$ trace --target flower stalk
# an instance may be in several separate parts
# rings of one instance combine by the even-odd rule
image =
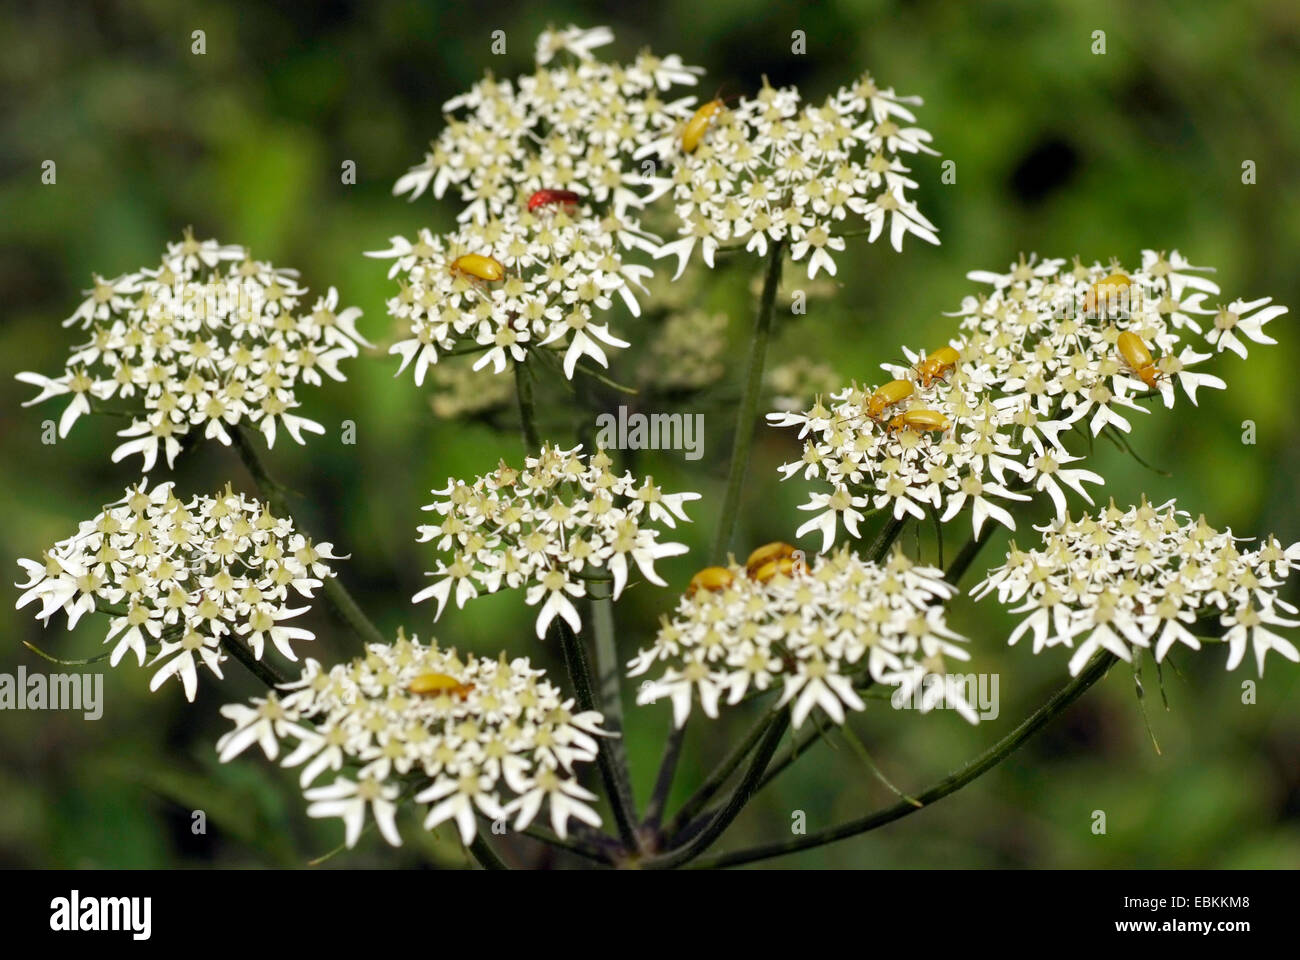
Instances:
[[[714,563],[724,563],[733,538],[754,436],[758,404],[762,390],[764,369],[772,329],[776,294],[780,285],[783,261],[784,241],[776,241],[770,247],[766,272],[751,339],[746,379],[738,406],[731,459],[720,518],[711,556]]]
[[[1109,653],[1100,653],[1081,673],[1052,694],[1045,703],[1008,734],[980,755],[928,788],[887,808],[841,825],[807,835],[717,856],[697,863],[698,868],[720,868],[740,865],[826,845],[879,828],[918,811],[957,791],[1003,761],[1104,677],[1117,658]]]

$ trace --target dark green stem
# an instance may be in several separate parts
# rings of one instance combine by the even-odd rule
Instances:
[[[580,711],[596,711],[590,668],[582,641],[562,618],[557,617],[552,624],[552,634],[558,636],[568,674],[573,686]],[[620,837],[628,851],[637,848],[630,807],[630,798],[623,794],[610,738],[598,738],[598,765]]]
[[[524,362],[516,362],[514,368],[518,405],[521,423],[521,430],[526,456],[534,456],[540,450],[541,445],[535,419],[535,408],[531,381]]]
[[[815,725],[811,725],[801,734],[797,734],[779,758],[775,759],[769,766],[759,783],[758,790],[763,789],[797,760],[823,736],[822,731]]]
[[[596,845],[585,842],[576,837],[569,839],[562,839],[545,829],[534,824],[523,831],[524,834],[546,845],[555,847],[596,863],[608,865],[612,862],[610,854]],[[600,835],[611,845],[615,844],[614,839]]]
[[[289,678],[275,667],[265,660],[260,660],[255,658],[252,651],[244,643],[229,635],[225,635],[221,641],[221,646],[243,665],[268,687],[274,689],[276,685],[287,682]]]
[[[773,761],[769,766],[758,786],[758,791],[764,788],[805,753],[817,741],[823,738],[823,731],[815,725],[808,727],[802,734],[796,734],[781,756]],[[867,691],[874,685],[874,680],[867,672],[855,682],[855,689],[860,693]]]
[[[671,728],[667,737],[652,792],[647,805],[641,831],[648,836],[649,842],[656,846],[661,844],[663,836],[659,831],[660,822],[668,800],[684,740],[685,725],[678,727],[670,721]]]
[[[825,845],[873,830],[909,815],[957,791],[1000,763],[1104,676],[1116,659],[1112,654],[1104,652],[1095,657],[1082,672],[1059,689],[1038,709],[1013,730],[983,753],[935,784],[915,796],[916,804],[908,798],[877,812],[847,823],[808,835],[726,854],[700,862],[697,866],[715,868],[739,865]]]
[[[712,555],[712,563],[724,563],[733,537],[754,435],[758,404],[761,393],[765,361],[771,332],[776,294],[779,287],[783,263],[784,241],[778,241],[772,245],[751,341],[746,382],[738,405],[732,453],[724,499]]]
[[[635,803],[633,795],[624,739],[624,719],[620,684],[621,674],[615,632],[612,602],[609,583],[593,583],[590,587],[592,620],[595,645],[596,679],[600,708],[605,718],[604,727],[617,736],[609,741],[620,794],[624,799],[629,811],[635,820]]]
[[[993,530],[991,525],[986,524],[984,530],[980,536],[969,539],[964,545],[945,573],[945,579],[954,586],[959,585],[962,578],[983,547],[991,538]]]
[[[765,712],[750,728],[742,738],[679,809],[664,832],[665,836],[671,840],[676,838],[718,792],[777,720],[776,713]]]
[[[699,856],[723,833],[753,796],[760,780],[790,723],[790,710],[784,707],[776,716],[763,735],[748,769],[726,803],[697,836],[684,846],[662,857],[646,861],[645,867],[664,869],[674,867],[687,863]]]
[[[882,561],[901,532],[906,522],[906,517],[900,519],[891,516],[870,547],[867,555],[868,559],[878,563]]]
[[[469,851],[473,857],[484,870],[508,870],[509,868],[493,849],[481,832],[476,834],[469,847]]]

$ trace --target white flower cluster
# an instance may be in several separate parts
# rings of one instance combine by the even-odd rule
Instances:
[[[1062,259],[1021,258],[1006,274],[975,270],[968,278],[993,286],[990,292],[965,298],[958,313],[963,331],[957,345],[981,386],[997,392],[997,406],[1005,409],[1030,408],[1038,419],[1056,421],[1058,430],[1087,419],[1093,436],[1109,425],[1127,433],[1131,427],[1122,412],[1147,412],[1137,401],[1155,390],[1167,408],[1174,407],[1176,382],[1194,405],[1197,387],[1225,388],[1222,378],[1191,369],[1219,351],[1230,350],[1246,358],[1245,339],[1264,344],[1276,343],[1261,328],[1288,309],[1269,298],[1216,303],[1221,288],[1202,274],[1211,269],[1193,266],[1176,250],[1169,254],[1143,249],[1139,268],[1128,269],[1115,262],[1085,266],[1076,258],[1070,266]]]
[[[1262,675],[1266,653],[1273,649],[1292,662],[1300,662],[1300,653],[1294,644],[1271,630],[1271,626],[1300,626],[1300,620],[1286,619],[1278,611],[1294,615],[1298,608],[1280,599],[1277,592],[1300,562],[1300,543],[1283,548],[1273,536],[1257,550],[1243,550],[1230,530],[1220,531],[1176,508],[1174,500],[1155,507],[1144,501],[1123,511],[1114,505],[1076,521],[1068,518],[1037,529],[1044,534],[1041,548],[1023,552],[1012,542],[1005,563],[993,569],[972,592],[978,599],[992,592],[1015,613],[1027,614],[1008,639],[1011,644],[1032,631],[1035,653],[1060,644],[1074,649],[1068,668],[1075,675],[1094,654],[1103,649],[1128,662],[1138,650],[1150,650],[1159,663],[1177,643],[1200,650],[1197,624],[1216,618],[1229,649],[1227,669],[1235,669],[1251,647]]]
[[[820,106],[805,104],[796,88],[772,88],[766,81],[758,94],[730,106],[717,99],[701,106],[670,142],[642,146],[639,157],[657,152],[665,164],[671,164],[671,189],[681,237],[662,246],[658,256],[677,256],[679,277],[698,243],[710,268],[719,245],[735,243],[764,256],[770,241],[786,241],[795,262],[806,259],[810,279],[823,269],[833,275],[837,270],[832,254],[844,250],[843,226],[864,230],[873,243],[888,225],[891,244],[900,251],[906,233],[938,245],[937,229],[906,195],[917,186],[899,157],[906,154],[938,154],[930,148],[931,134],[916,126],[911,108],[922,101],[879,88],[867,73],[855,82],[837,91]]]
[[[478,815],[496,820],[514,816],[516,831],[526,829],[545,804],[556,833],[565,838],[570,818],[597,827],[601,817],[587,804],[596,797],[576,782],[576,766],[597,757],[597,736],[608,736],[598,711],[571,713],[573,704],[527,658],[490,660],[425,645],[400,633],[395,644],[369,644],[367,655],[325,671],[316,660],[307,660],[301,677],[249,705],[231,704],[221,710],[236,726],[216,743],[223,763],[257,743],[268,759],[277,759],[282,744],[293,749],[282,760],[283,767],[302,767],[300,778],[311,818],[342,818],[348,847],[356,845],[369,810],[381,834],[392,846],[401,845],[394,817],[399,803],[413,791],[415,802],[430,804],[423,826],[430,830],[454,820],[466,845],[476,836]],[[325,786],[310,786],[329,770],[339,775],[346,761],[352,768]]]
[[[582,356],[608,367],[605,349],[630,346],[613,334],[597,315],[611,309],[616,293],[634,316],[640,314],[636,293],[652,270],[624,260],[619,249],[643,241],[613,214],[598,219],[586,207],[581,214],[563,209],[513,210],[485,224],[470,221],[444,238],[422,229],[414,242],[400,236],[391,238],[391,248],[366,255],[393,260],[388,277],[399,277],[400,292],[387,302],[390,314],[409,326],[409,337],[394,344],[388,352],[401,356],[399,374],[414,362],[415,383],[422,385],[429,366],[450,352],[482,352],[473,369],[491,365],[495,374],[504,372],[511,361],[523,362],[530,347],[564,348],[563,371],[571,380]]]
[[[927,355],[904,350],[910,365],[881,364],[896,379],[869,387],[849,386],[801,413],[771,413],[767,420],[777,426],[798,426],[805,446],[802,459],[782,465],[782,474],[828,481],[832,491],[812,494],[804,509],[817,512],[797,533],[820,530],[828,550],[841,523],[852,537],[868,511],[891,509],[894,517],[936,515],[945,523],[972,503],[972,526],[977,536],[989,517],[1014,531],[1016,523],[1004,504],[1036,490],[1051,495],[1060,521],[1066,514],[1066,486],[1093,503],[1083,484],[1105,482],[1096,472],[1068,465],[1080,460],[1061,441],[1067,430],[1107,432],[1119,444],[1132,426],[1118,410],[1147,412],[1138,401],[1157,394],[1172,408],[1175,379],[1194,403],[1197,386],[1224,387],[1221,378],[1189,369],[1212,355],[1179,343],[1187,333],[1201,334],[1198,314],[1215,318],[1204,338],[1209,347],[1245,352],[1237,333],[1257,342],[1272,343],[1260,327],[1287,310],[1267,298],[1212,308],[1203,301],[1219,290],[1176,252],[1168,257],[1147,249],[1139,270],[1123,271],[1116,264],[1066,267],[1063,260],[1022,260],[1006,274],[972,273],[971,278],[993,284],[993,292],[963,301],[961,336]]]
[[[884,565],[864,560],[846,549],[815,558],[810,568],[789,544],[773,543],[755,550],[744,565],[705,568],[696,575],[669,622],[666,618],[653,644],[629,663],[629,676],[641,676],[658,664],[665,668],[661,675],[642,684],[638,704],[671,698],[676,726],[684,725],[697,695],[706,715],[716,718],[723,697],[731,705],[780,681],[784,688],[775,710],[793,701],[792,722],[797,728],[818,705],[836,724],[844,723],[845,707],[860,711],[866,707],[858,692],[873,682],[895,687],[894,703],[915,702],[923,712],[946,703],[974,724],[979,717],[954,684],[935,681],[945,673],[944,658],[969,659],[959,636],[947,627],[942,603],[956,592],[937,569],[916,565],[897,548]]]
[[[297,272],[253,260],[245,248],[197,240],[187,231],[182,242],[168,244],[160,265],[106,280],[97,276],[88,298],[64,324],[94,331],[90,341],[74,349],[61,376],[50,378],[30,371],[16,375],[18,380],[40,387],[42,392],[25,406],[64,394],[72,397],[59,422],[59,436],[65,436],[77,418],[91,412],[93,403],[117,399],[128,402],[132,424],[117,435],[128,439],[111,454],[114,463],[134,454],[142,454],[145,473],[154,467],[161,449],[170,468],[181,447],[180,440],[194,430],[229,445],[227,428],[246,423],[258,427],[272,446],[279,423],[300,444],[303,430],[322,434],[323,426],[293,412],[299,405],[295,389],[300,381],[319,386],[322,374],[341,382],[340,361],[358,355],[360,345],[369,345],[356,329],[357,308],[338,309],[338,292],[333,288],[308,312],[297,313],[308,291],[297,284]]]
[[[1103,483],[1103,478],[1092,471],[1064,466],[1081,458],[1044,446],[1035,425],[1019,424],[1014,414],[996,407],[971,381],[969,371],[958,369],[947,383],[938,380],[924,388],[915,383],[904,403],[920,413],[877,411],[881,387],[874,390],[853,385],[831,395],[828,407],[819,398],[810,411],[768,413],[768,421],[777,426],[799,426],[805,449],[801,458],[780,467],[785,480],[797,475],[830,482],[831,492],[814,492],[800,508],[816,514],[797,529],[796,536],[820,530],[823,552],[832,548],[840,524],[852,537],[860,537],[859,523],[871,512],[889,510],[897,520],[909,515],[922,520],[930,510],[946,523],[971,503],[973,528],[977,536],[989,517],[1014,530],[1016,521],[1000,501],[1031,499],[1023,490],[1033,486],[1050,494],[1063,514],[1065,507],[1064,485],[1091,501],[1082,483]]]
[[[632,154],[666,139],[690,112],[689,99],[667,103],[660,97],[678,85],[694,85],[700,69],[684,66],[678,56],[662,58],[643,52],[630,66],[595,61],[589,50],[613,40],[607,28],[585,31],[572,27],[562,31],[548,30],[538,40],[538,69],[514,83],[489,77],[444,105],[448,123],[424,161],[398,180],[393,192],[415,198],[431,187],[438,198],[454,187],[463,203],[459,229],[441,238],[424,229],[414,241],[395,236],[390,248],[370,255],[395,259],[389,278],[400,275],[400,292],[388,302],[389,313],[406,323],[410,335],[390,348],[402,361],[399,373],[414,361],[416,383],[422,384],[427,367],[449,351],[483,353],[474,369],[490,365],[497,375],[538,347],[565,348],[563,372],[571,380],[583,355],[607,367],[606,349],[628,347],[597,316],[611,308],[615,291],[634,316],[641,314],[636,294],[653,271],[624,257],[633,248],[657,256],[660,239],[642,228],[634,213],[652,199],[649,190],[667,185],[641,173]],[[576,58],[566,66],[544,67],[561,50]]]
[[[436,598],[439,617],[452,594],[459,608],[482,592],[524,588],[528,605],[540,605],[535,627],[540,639],[558,614],[577,632],[582,624],[572,599],[588,596],[587,579],[611,581],[612,598],[617,599],[627,584],[632,563],[651,584],[666,586],[653,567],[656,560],[686,553],[684,544],[659,542],[659,531],[647,526],[655,522],[674,528],[676,519],[689,522],[682,504],[700,498],[698,493],[664,494],[648,476],[639,484],[629,472],[619,476],[609,469],[612,461],[601,450],[584,459],[579,445],[567,450],[544,445],[539,456],[527,458],[522,472],[504,465],[470,484],[450,478],[445,489],[431,491],[440,499],[422,509],[436,513],[438,522],[419,526],[418,542],[435,542],[438,550],[451,555],[437,560],[433,584],[413,596],[413,602]]]
[[[290,641],[313,640],[311,631],[284,623],[310,608],[289,606],[295,597],[309,598],[332,572],[327,560],[338,559],[329,543],[314,544],[296,532],[290,520],[274,516],[266,505],[231,491],[180,501],[169,482],[147,489],[143,482],[47,552],[40,561],[19,559],[30,577],[16,606],[41,601],[38,619],[46,622],[62,608],[71,630],[83,615],[96,610],[113,614],[103,643],[116,642],[109,661],[114,667],[129,650],[143,667],[147,652],[152,652],[151,666],[158,666],[149,688],[155,690],[172,675],[181,679],[187,700],[194,701],[200,664],[220,678],[228,643],[244,644],[260,661],[267,640],[287,659],[297,660]]]
[[[448,122],[423,161],[398,180],[392,192],[414,199],[430,188],[439,199],[453,186],[466,205],[459,219],[483,222],[525,205],[537,191],[571,191],[585,203],[611,209],[619,217],[651,200],[645,190],[657,181],[642,174],[633,154],[666,143],[692,111],[690,99],[665,100],[677,86],[694,86],[703,69],[684,65],[678,55],[660,57],[645,51],[630,64],[605,63],[592,58],[590,49],[611,42],[614,35],[605,27],[583,32],[572,28],[563,32],[547,31],[538,39],[538,70],[513,82],[489,76],[442,106]],[[545,66],[560,48],[574,53],[578,61],[555,67]]]

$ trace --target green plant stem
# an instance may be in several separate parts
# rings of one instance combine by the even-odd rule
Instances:
[[[623,722],[623,709],[620,688],[620,673],[615,634],[610,587],[608,583],[593,583],[590,588],[591,598],[591,615],[595,640],[597,678],[600,704],[611,728],[617,728],[621,733]]]
[[[523,362],[516,362],[514,366],[517,399],[521,423],[521,430],[526,456],[534,455],[540,450],[541,445],[535,419],[535,409],[532,386],[528,373]]]
[[[897,518],[892,515],[877,536],[868,551],[867,558],[877,563],[881,562],[901,532],[906,522],[906,518]]]
[[[824,739],[823,732],[814,725],[809,727],[801,734],[794,735],[789,746],[771,763],[760,781],[757,789],[760,791],[797,760],[820,739]],[[869,673],[865,673],[855,684],[855,689],[860,693],[867,692],[875,683]]]
[[[522,831],[524,835],[528,836],[546,845],[561,849],[596,863],[608,865],[612,862],[610,855],[595,845],[587,843],[576,838],[566,839],[561,839],[549,831],[536,825],[532,825]],[[604,837],[611,845],[615,842],[612,838]]]
[[[54,664],[65,666],[84,666],[98,663],[110,658],[112,654],[111,649],[100,654],[85,658],[76,658],[68,659],[57,657],[40,648],[28,641],[22,640],[23,645],[43,659]],[[152,648],[147,645],[146,650]]]
[[[509,868],[497,854],[480,831],[475,836],[469,847],[469,851],[476,862],[485,870],[508,870]]]
[[[647,842],[657,847],[661,844],[664,836],[659,829],[661,819],[668,800],[684,740],[685,726],[677,727],[670,719],[670,727],[650,798],[647,805],[642,825],[642,833],[649,835]]]
[[[712,554],[712,562],[719,564],[724,562],[733,537],[755,431],[755,419],[762,386],[765,361],[771,333],[776,294],[780,284],[783,261],[784,241],[777,241],[771,247],[751,342],[746,381],[738,404],[732,454],[722,508]]]
[[[664,856],[646,861],[644,865],[649,868],[664,869],[682,865],[698,857],[724,832],[752,797],[765,770],[790,724],[790,709],[782,708],[768,726],[755,751],[754,756],[744,776],[724,805],[697,836],[681,847]]]
[[[781,755],[770,762],[754,792],[760,792],[781,773],[799,759],[818,741],[826,738],[824,730],[814,724],[805,728],[803,732],[794,734],[789,745],[782,751]],[[675,821],[676,832],[671,835],[677,843],[687,842],[713,816],[715,811],[710,810],[696,816],[692,822],[679,814],[680,822]],[[706,784],[688,801],[688,805],[698,802],[693,810],[689,811],[688,816],[694,816],[721,786],[720,782],[714,784]],[[774,716],[762,718],[759,725],[746,736],[747,745],[742,744],[746,752],[764,728],[761,724],[773,722]],[[854,687],[860,692],[867,691],[875,683],[868,673]],[[730,766],[732,771],[738,766],[743,755]],[[731,755],[724,764],[733,761]]]
[[[299,534],[308,535],[301,523],[294,519],[285,495],[286,488],[270,476],[243,428],[237,427],[231,431],[237,451],[252,477],[261,495],[274,510],[283,516],[294,520],[294,525]],[[366,644],[375,643],[384,644],[388,642],[384,635],[366,615],[337,576],[323,578],[322,590],[338,617]]]
[[[804,836],[721,855],[698,862],[697,867],[719,868],[739,865],[825,845],[873,830],[913,813],[955,792],[994,767],[1011,754],[1103,677],[1116,659],[1112,653],[1104,652],[1093,658],[1081,673],[1057,690],[1043,705],[1003,738],[977,757],[915,796],[915,803],[905,799],[882,810],[844,824]]]
[[[628,766],[624,736],[624,715],[620,684],[621,674],[617,646],[610,583],[591,584],[591,615],[594,636],[597,690],[600,708],[605,718],[604,727],[617,736],[608,743],[615,762],[614,766],[620,792],[624,798],[629,811],[635,820],[635,805]]]
[[[759,783],[757,789],[762,790],[797,760],[822,737],[822,732],[814,725],[809,727],[801,734],[797,734],[782,754],[771,763]]]
[[[562,618],[557,617],[553,622],[551,632],[559,638],[567,672],[572,683],[580,711],[596,711],[590,668],[582,641]],[[600,737],[598,745],[598,765],[620,837],[626,849],[631,850],[637,847],[630,806],[630,799],[623,794],[611,743],[609,737]]]
[[[273,689],[279,684],[287,682],[288,678],[275,667],[266,661],[256,659],[250,649],[243,643],[228,635],[221,639],[221,646],[233,656],[269,688]]]
[[[664,832],[664,836],[674,841],[694,818],[721,789],[776,720],[776,714],[766,711],[750,728],[742,738],[679,809]]]
[[[991,538],[993,528],[987,523],[981,536],[971,538],[967,541],[946,571],[944,577],[952,586],[957,586],[968,569],[984,546]]]

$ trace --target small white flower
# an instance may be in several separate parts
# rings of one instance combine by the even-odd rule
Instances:
[[[546,64],[561,52],[569,52],[581,60],[591,60],[591,49],[611,43],[614,39],[613,32],[607,27],[584,29],[571,25],[563,30],[547,29],[539,35],[536,44],[536,62],[540,65]]]
[[[395,824],[396,801],[400,792],[398,786],[391,784],[387,785],[365,777],[356,782],[340,776],[332,785],[305,790],[304,796],[311,802],[306,811],[310,818],[342,818],[345,826],[345,843],[348,848],[354,847],[363,829],[368,806],[381,834],[390,845],[400,846],[401,840]]]

